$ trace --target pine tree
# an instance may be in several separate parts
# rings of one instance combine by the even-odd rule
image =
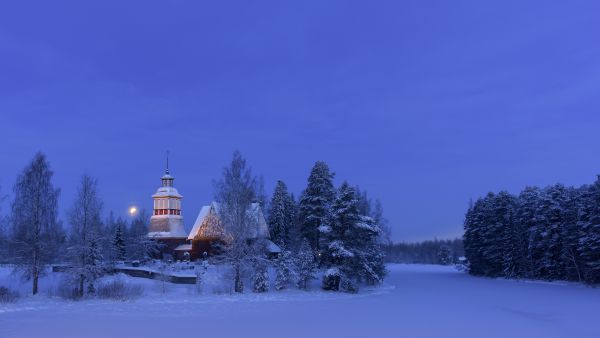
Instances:
[[[307,289],[311,280],[316,278],[316,264],[314,259],[314,255],[312,251],[309,243],[307,239],[303,239],[298,252],[295,258],[294,267],[297,278],[297,285],[299,289]]]
[[[76,199],[69,212],[69,221],[71,225],[71,231],[69,239],[69,255],[72,265],[71,273],[73,281],[76,283],[79,297],[84,295],[85,288],[86,284],[90,293],[94,291],[93,285],[96,279],[101,275],[104,268],[102,264],[102,257],[100,253],[99,243],[101,239],[101,231],[102,225],[101,216],[102,202],[98,196],[96,179],[84,174],[81,180]]]
[[[57,206],[59,190],[54,188],[52,181],[53,173],[50,169],[49,164],[43,154],[38,153],[31,162],[18,177],[14,187],[14,200],[12,204],[12,211],[11,220],[12,224],[11,243],[11,250],[16,272],[20,272],[25,279],[32,280],[32,292],[34,296],[38,291],[38,282],[40,277],[44,275],[46,264],[53,262],[59,251],[59,244],[64,236],[57,220]]]
[[[309,240],[314,251],[319,252],[323,251],[326,247],[326,243],[322,243],[321,237],[328,237],[323,235],[330,231],[330,226],[328,225],[329,211],[331,204],[335,198],[335,192],[333,184],[334,173],[330,172],[328,165],[324,162],[318,160],[315,164],[308,179],[308,184],[306,189],[304,190],[300,199],[300,211],[301,235]]]

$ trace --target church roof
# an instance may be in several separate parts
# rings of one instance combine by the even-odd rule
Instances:
[[[193,227],[188,236],[188,240],[192,240],[196,238],[222,238],[225,234],[225,229],[221,223],[218,215],[219,211],[219,205],[217,202],[213,202],[209,205],[202,207]],[[258,238],[256,237],[270,238],[269,233],[265,218],[258,203],[251,203],[250,210],[252,216],[256,222],[257,226],[249,233],[249,238]]]

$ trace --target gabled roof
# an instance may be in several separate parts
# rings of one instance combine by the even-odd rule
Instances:
[[[188,241],[198,237],[203,238],[222,238],[225,234],[225,230],[219,219],[219,205],[217,202],[213,202],[209,205],[202,207],[193,227],[188,236]],[[250,210],[253,217],[256,222],[257,227],[250,232],[249,237],[251,238],[258,238],[256,237],[270,238],[269,233],[265,218],[258,203],[252,203]]]

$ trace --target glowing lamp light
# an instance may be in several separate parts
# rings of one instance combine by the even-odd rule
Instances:
[[[133,206],[131,206],[128,210],[129,215],[132,216],[136,215],[138,211],[137,207]]]

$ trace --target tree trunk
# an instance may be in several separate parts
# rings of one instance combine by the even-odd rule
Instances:
[[[32,284],[32,294],[35,295],[38,293],[38,280],[39,276],[38,265],[38,257],[37,250],[34,249],[33,257],[32,276],[33,283]]]
[[[82,297],[83,297],[84,291],[84,278],[85,280],[83,273],[81,276],[80,274],[79,287],[79,296]]]
[[[238,293],[242,293],[243,291],[243,285],[241,280],[240,267],[237,263],[234,268],[235,270],[235,279],[234,284],[235,282],[234,289],[237,294]]]
[[[33,295],[36,295],[38,292],[38,275],[39,275],[36,268],[34,268],[33,281],[32,291]]]

